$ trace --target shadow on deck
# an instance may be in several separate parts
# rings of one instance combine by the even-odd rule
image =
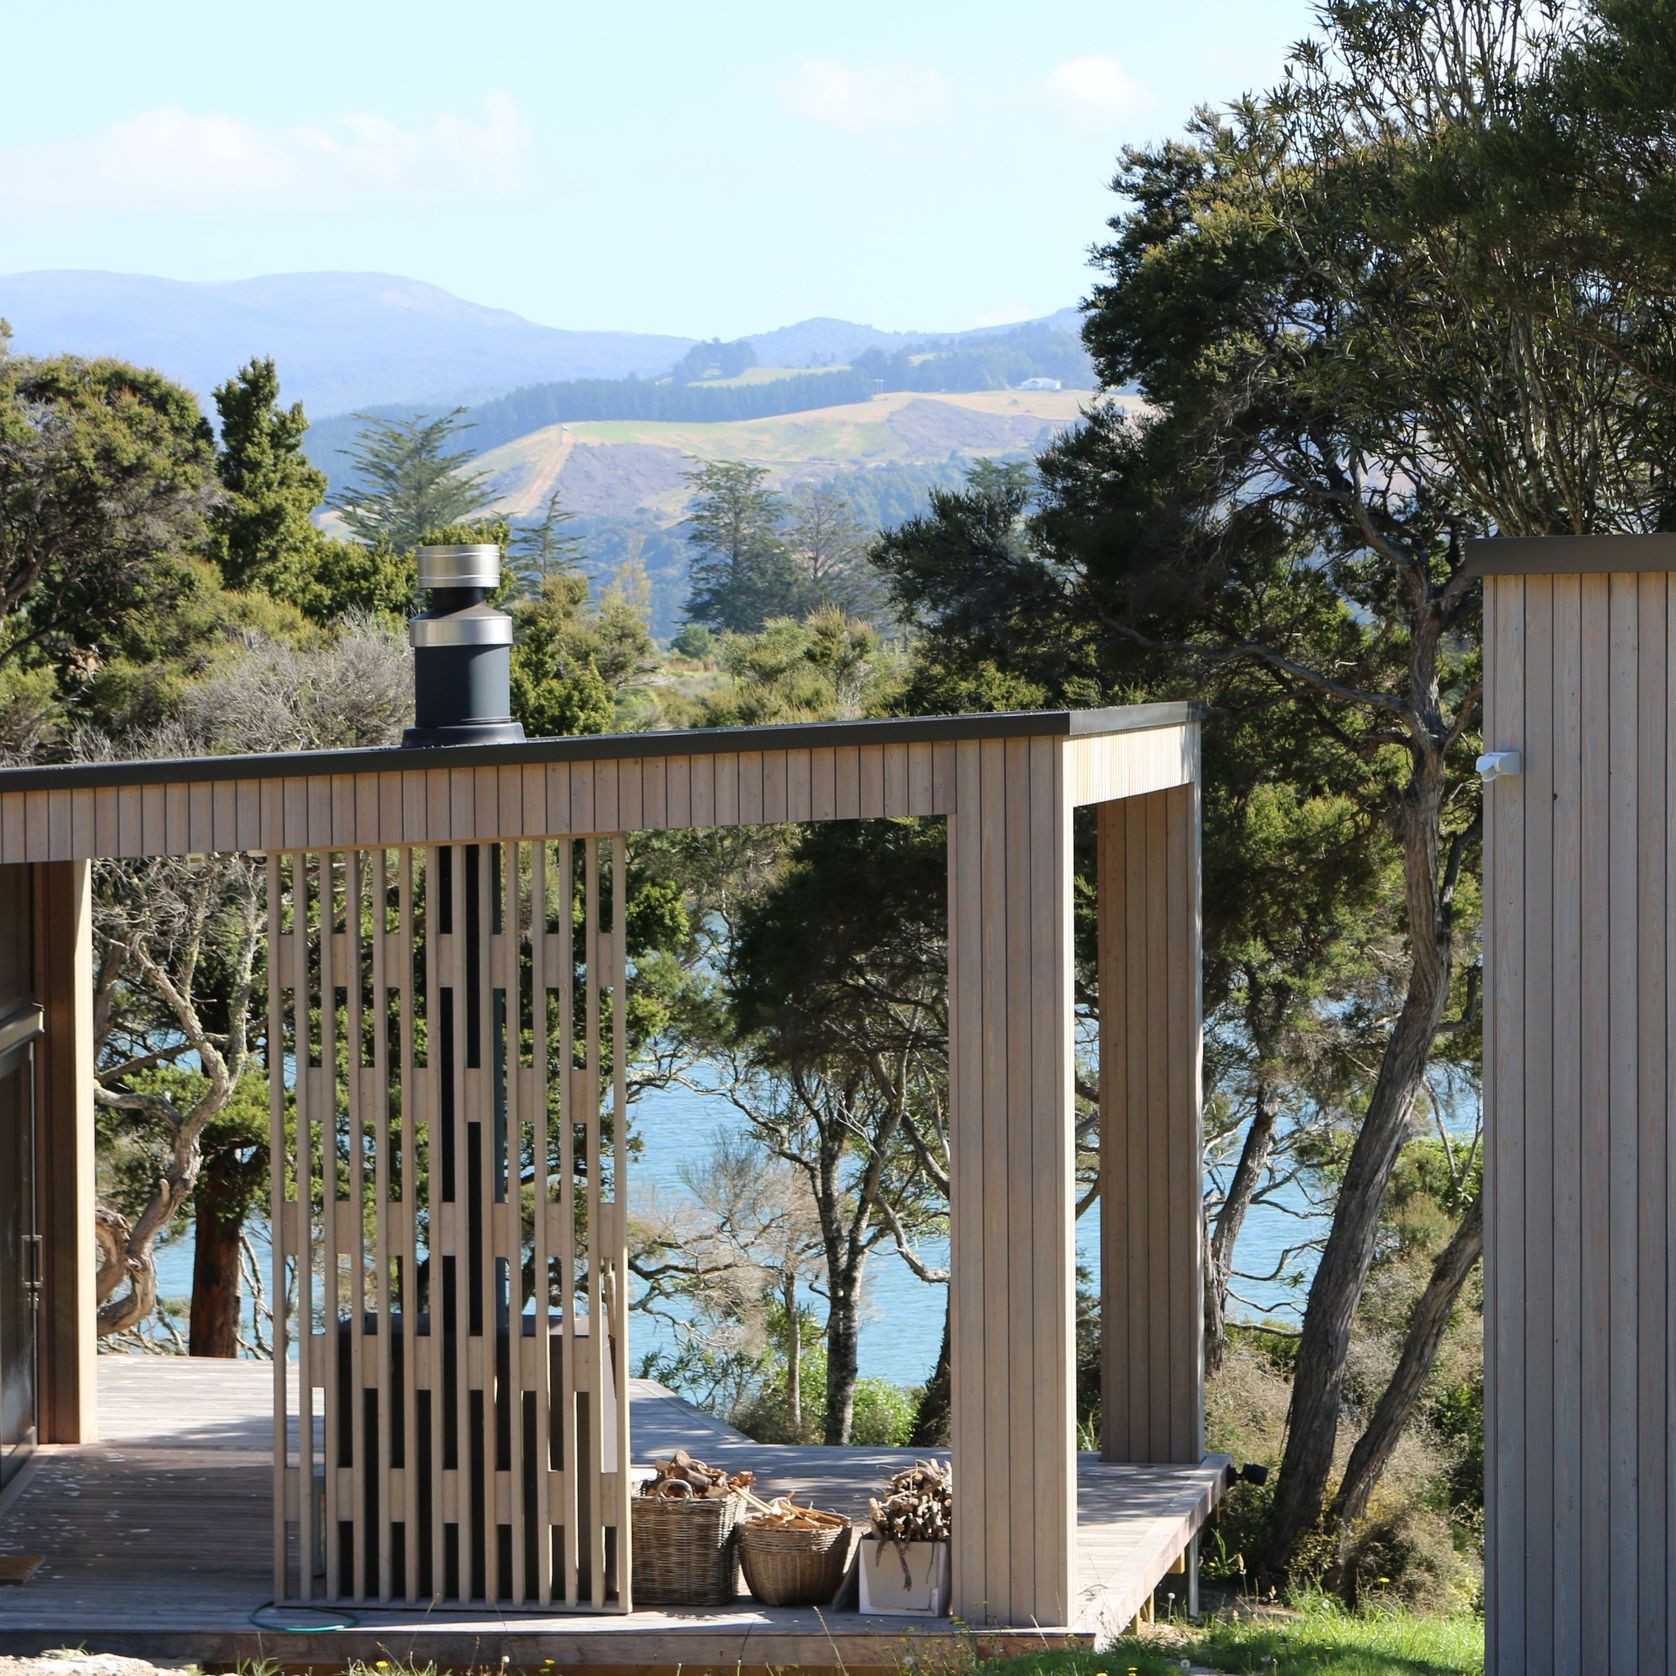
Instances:
[[[645,1669],[749,1671],[789,1667],[891,1670],[976,1640],[986,1652],[1104,1640],[1131,1620],[1207,1517],[1226,1483],[1226,1457],[1208,1457],[1199,1466],[1135,1466],[1079,1457],[1077,1591],[1069,1624],[1023,1629],[967,1629],[945,1620],[884,1619],[845,1612],[762,1608],[745,1596],[727,1608],[649,1609],[608,1616],[536,1610],[359,1606],[328,1614],[271,1608],[272,1384],[267,1364],[107,1356],[99,1359],[102,1440],[98,1445],[44,1449],[0,1512],[0,1553],[41,1554],[45,1563],[28,1583],[0,1588],[0,1655],[61,1646],[209,1663],[274,1657],[291,1666],[385,1657],[458,1664]],[[631,1391],[634,1457],[642,1462],[682,1446],[717,1464],[755,1468],[764,1495],[792,1493],[858,1516],[888,1473],[915,1458],[915,1450],[798,1448],[759,1445],[650,1381],[635,1381]],[[302,1626],[343,1620],[334,1633],[299,1634]]]

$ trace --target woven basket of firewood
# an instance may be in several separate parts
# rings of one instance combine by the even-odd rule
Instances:
[[[681,1451],[657,1465],[632,1502],[633,1588],[636,1600],[648,1604],[687,1605],[723,1605],[737,1597],[739,1578],[735,1529],[754,1475],[747,1472],[730,1475]]]
[[[835,1597],[848,1561],[853,1527],[849,1518],[800,1505],[785,1497],[766,1505],[752,1495],[749,1502],[754,1511],[739,1523],[738,1540],[745,1579],[753,1597],[766,1606],[784,1606],[826,1603]]]

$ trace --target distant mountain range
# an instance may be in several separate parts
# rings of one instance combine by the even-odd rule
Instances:
[[[300,399],[313,419],[387,403],[471,404],[547,380],[662,376],[700,339],[623,331],[578,331],[539,325],[509,311],[481,306],[420,281],[386,274],[331,272],[274,275],[228,282],[193,282],[95,271],[61,270],[0,275],[0,317],[9,320],[18,353],[109,354],[155,367],[195,391],[206,404],[213,388],[255,355],[273,356],[288,399]],[[872,347],[892,351],[918,344],[987,336],[1005,326],[965,332],[894,332],[823,317],[755,335],[749,339],[764,366],[801,367],[844,362]],[[1064,309],[1043,319],[1046,325],[1074,334],[1081,324],[1076,309]]]
[[[1083,317],[1077,308],[1065,308],[1034,322],[1014,322],[953,332],[886,331],[831,317],[816,317],[793,325],[746,337],[764,366],[805,367],[847,362],[873,348],[890,353],[931,343],[944,344],[999,335],[1025,323],[1042,324],[1071,335],[1080,334]]]
[[[466,302],[435,286],[398,276],[352,273],[280,274],[235,282],[189,282],[102,272],[46,271],[0,276],[0,313],[14,328],[14,348],[23,353],[111,354],[154,367],[193,389],[202,399],[252,356],[271,355],[278,365],[285,393],[316,416],[394,400],[434,403],[472,402],[534,380],[660,374],[691,347],[693,339],[626,332],[565,331],[536,325],[513,313]]]

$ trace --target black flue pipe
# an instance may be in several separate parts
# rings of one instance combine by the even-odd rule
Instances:
[[[421,546],[417,556],[420,587],[428,592],[430,608],[410,621],[409,639],[414,649],[415,723],[403,733],[404,747],[520,742],[525,738],[523,727],[510,715],[510,655],[513,636],[512,618],[488,603],[488,596],[500,585],[501,549],[495,544]]]

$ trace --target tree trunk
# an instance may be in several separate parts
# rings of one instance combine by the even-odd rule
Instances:
[[[951,1364],[950,1309],[946,1303],[939,1355],[934,1369],[924,1389],[917,1412],[914,1431],[909,1441],[916,1448],[946,1447],[950,1442],[951,1419]]]
[[[240,1321],[240,1252],[243,1194],[229,1179],[223,1154],[210,1154],[198,1182],[194,1211],[194,1256],[189,1323],[189,1353],[192,1357],[235,1358],[239,1352],[238,1337]]]
[[[97,1305],[96,1332],[100,1336],[123,1331],[150,1316],[156,1305],[156,1272],[150,1244],[136,1251],[131,1223],[119,1213],[100,1203],[95,1208],[95,1240],[99,1255],[95,1287]]]
[[[1460,1292],[1483,1250],[1482,1196],[1473,1200],[1450,1241],[1435,1261],[1431,1275],[1409,1322],[1397,1366],[1352,1454],[1331,1514],[1340,1525],[1341,1562],[1351,1527],[1365,1515],[1373,1491],[1417,1405]]]
[[[1406,996],[1383,1055],[1366,1114],[1354,1144],[1323,1253],[1309,1293],[1295,1367],[1285,1446],[1271,1521],[1266,1566],[1273,1574],[1285,1574],[1301,1540],[1320,1520],[1335,1451],[1350,1335],[1373,1257],[1390,1176],[1408,1132],[1448,996],[1452,951],[1449,906],[1440,899],[1438,857],[1443,778],[1441,760],[1421,754],[1401,805],[1409,947],[1412,962]]]
[[[827,1387],[824,1441],[827,1445],[848,1446],[852,1427],[855,1386],[858,1377],[859,1325],[859,1274],[846,1277],[842,1284],[834,1287],[827,1325]]]
[[[801,1399],[801,1325],[796,1296],[796,1275],[788,1269],[783,1284],[783,1304],[787,1320],[787,1382],[789,1423],[792,1443],[803,1442],[803,1425]]]
[[[1218,1213],[1209,1240],[1205,1278],[1205,1361],[1207,1374],[1215,1373],[1221,1365],[1226,1343],[1226,1316],[1228,1295],[1238,1237],[1273,1148],[1278,1109],[1266,1084],[1258,1085],[1255,1109],[1226,1198]]]

